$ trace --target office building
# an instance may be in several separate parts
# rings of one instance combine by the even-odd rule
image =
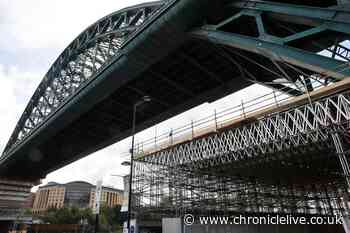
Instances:
[[[74,207],[83,208],[92,208],[94,204],[95,200],[95,191],[96,187],[88,182],[80,181],[76,181],[63,184],[52,182],[50,182],[46,185],[39,187],[39,188],[36,194],[33,206],[33,213],[40,213],[45,211],[51,208]],[[105,205],[111,207],[122,204],[123,198],[123,192],[124,191],[108,187],[102,187],[101,200],[101,205]]]

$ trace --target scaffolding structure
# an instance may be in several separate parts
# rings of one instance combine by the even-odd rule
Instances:
[[[134,166],[133,187],[133,207],[139,218],[153,218],[181,216],[185,213],[226,215],[236,213],[272,214],[270,213],[313,215],[349,215],[349,201],[350,173],[348,157],[350,146],[350,92],[343,92],[328,96],[301,106],[270,114],[251,122],[232,127],[226,127],[221,130],[163,149],[146,154],[139,154],[137,161]]]

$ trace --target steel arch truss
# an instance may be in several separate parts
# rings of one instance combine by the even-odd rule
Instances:
[[[12,148],[15,144],[20,142],[29,135],[42,123],[60,107],[91,80],[120,54],[123,49],[124,44],[148,21],[166,4],[166,1],[139,5],[116,12],[103,18],[88,28],[83,32],[67,47],[50,68],[32,97],[17,125],[5,149],[5,153]]]

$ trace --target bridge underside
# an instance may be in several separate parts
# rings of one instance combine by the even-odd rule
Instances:
[[[46,113],[40,112],[41,102],[40,95],[44,96],[44,88],[38,88],[39,97],[33,96],[33,103],[38,102],[33,115],[31,108],[24,113],[0,161],[0,175],[22,177],[37,179],[56,169],[129,136],[131,129],[132,106],[144,95],[151,96],[152,101],[144,105],[139,109],[137,117],[137,132],[200,104],[209,101],[213,101],[253,84],[258,83],[293,96],[297,96],[314,89],[316,83],[324,86],[347,77],[350,73],[346,63],[350,58],[347,40],[350,36],[349,24],[350,20],[349,13],[341,9],[347,6],[345,1],[314,1],[306,3],[302,1],[291,1],[286,4],[276,1],[271,2],[239,1],[201,1],[182,0],[159,4],[160,10],[136,32],[130,42],[120,45],[119,52],[94,72],[91,79],[68,95],[67,99]],[[94,63],[100,59],[97,43],[85,45],[90,49],[96,46]],[[68,79],[69,73],[60,72],[61,78],[72,85],[73,79]],[[40,117],[37,125],[29,127],[26,122],[33,121]],[[51,104],[48,99],[45,109]],[[322,55],[316,54],[324,50]]]
[[[68,125],[51,139],[36,149],[45,155],[39,163],[17,163],[21,169],[15,169],[14,175],[28,175],[28,171],[42,170],[42,164],[47,164],[46,169],[53,169],[63,161],[69,162],[75,159],[75,155],[87,154],[124,138],[130,134],[133,104],[146,95],[151,96],[153,100],[140,108],[137,116],[138,130],[144,129],[192,107],[207,101],[212,101],[248,86],[250,82],[242,78],[238,70],[229,63],[212,44],[198,40],[190,40],[182,46],[160,62],[152,66],[139,78],[129,82],[99,103],[92,109]],[[92,144],[98,147],[91,148]]]

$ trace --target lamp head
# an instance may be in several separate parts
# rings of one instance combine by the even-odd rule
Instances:
[[[143,96],[142,100],[145,102],[150,102],[151,101],[151,97],[149,96]]]
[[[126,166],[130,166],[131,165],[130,161],[123,161],[121,164],[121,165]]]

